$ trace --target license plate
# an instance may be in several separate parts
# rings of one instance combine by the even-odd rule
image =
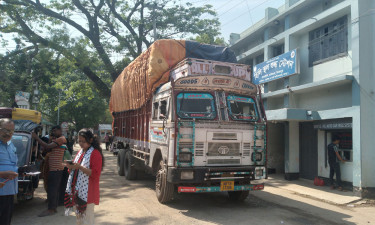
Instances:
[[[221,191],[233,191],[234,189],[234,181],[221,181],[221,183],[220,187]]]

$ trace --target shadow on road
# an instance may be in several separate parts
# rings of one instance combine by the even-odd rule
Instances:
[[[267,224],[267,220],[279,224],[288,221],[286,224],[354,224],[347,221],[351,216],[341,213],[307,204],[302,202],[263,191],[251,193],[247,200],[242,203],[233,202],[229,200],[226,193],[218,193],[176,194],[176,199],[172,202],[166,205],[161,204],[156,202],[156,206],[150,206],[151,210],[160,211],[177,210],[182,215],[199,221],[217,224]],[[124,177],[118,176],[112,167],[112,176],[110,171],[103,171],[108,172],[108,176],[103,176],[101,182],[101,186],[109,186],[114,183],[118,183],[121,187],[115,191],[114,190],[102,192],[102,197],[103,201],[108,201],[112,199],[129,197],[127,193],[134,191],[140,188],[144,188],[154,191],[154,178],[150,176],[143,177],[142,180],[126,181]],[[158,224],[159,217],[145,215],[141,217],[133,217],[125,216],[126,224]],[[109,163],[117,164],[116,157],[107,157]],[[179,224],[175,221],[170,224]],[[149,205],[155,204],[153,200]],[[155,202],[157,197],[151,196],[151,198],[155,198]],[[105,216],[98,214],[98,217]],[[144,205],[149,204],[144,201]]]

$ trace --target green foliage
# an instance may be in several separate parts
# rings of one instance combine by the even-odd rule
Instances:
[[[206,33],[203,34],[198,36],[193,39],[194,40],[201,43],[208,44],[223,46],[227,46],[227,45],[224,40],[224,38],[215,37]]]
[[[59,91],[61,91],[60,106],[60,122],[65,121],[73,123],[76,129],[80,129],[84,127],[94,127],[101,123],[111,123],[112,119],[108,109],[108,102],[102,98],[92,82],[78,69],[67,59],[60,55],[46,49],[41,49],[30,61],[30,56],[26,54],[17,54],[0,63],[1,78],[4,82],[0,82],[0,91],[5,94],[0,95],[0,106],[10,107],[13,102],[15,91],[21,91],[32,92],[33,88],[32,85],[37,79],[39,84],[40,98],[40,102],[37,109],[43,112],[43,117],[53,123],[57,123],[57,118]],[[103,79],[110,83],[110,79],[104,73]],[[100,63],[95,65],[99,70],[101,67]],[[94,64],[96,62],[89,62]]]
[[[17,34],[17,41],[20,48],[25,48],[33,45],[51,50],[55,53],[60,54],[70,61],[70,65],[78,69],[90,79],[103,97],[110,98],[110,85],[117,77],[124,68],[120,66],[126,65],[151,45],[154,39],[153,30],[153,24],[156,23],[157,33],[157,39],[166,38],[180,38],[184,39],[198,35],[209,36],[202,38],[205,42],[207,38],[215,40],[205,43],[222,43],[216,38],[219,34],[219,22],[211,5],[196,7],[189,3],[183,5],[171,0],[159,0],[156,5],[153,1],[137,0],[130,1],[116,0],[60,0],[42,1],[24,0],[20,1],[4,0],[0,2],[0,33]],[[118,55],[123,56],[124,60],[116,60]],[[3,38],[0,42],[8,44]]]

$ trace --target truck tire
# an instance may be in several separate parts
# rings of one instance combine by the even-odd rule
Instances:
[[[228,194],[230,200],[233,201],[243,202],[248,197],[249,193],[249,191],[229,191]]]
[[[159,164],[158,169],[156,175],[156,186],[155,184],[156,195],[159,202],[163,204],[166,203],[170,202],[173,198],[174,194],[174,185],[171,183],[167,181],[167,171],[163,161],[161,160]]]
[[[137,172],[134,166],[134,159],[132,155],[131,155],[129,150],[125,152],[124,165],[124,174],[126,179],[129,180],[136,180],[137,178]]]
[[[117,156],[117,171],[119,176],[124,176],[124,152],[125,154],[124,150],[120,150]]]

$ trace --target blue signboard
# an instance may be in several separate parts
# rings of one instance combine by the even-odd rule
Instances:
[[[270,82],[270,81],[289,76],[299,73],[299,61],[297,55],[297,49],[288,52],[280,55],[262,63],[258,64],[253,67],[253,78],[252,82],[255,84],[260,84]]]

